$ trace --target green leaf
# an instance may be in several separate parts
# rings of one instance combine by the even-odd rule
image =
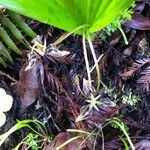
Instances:
[[[5,30],[0,26],[0,36],[3,40],[12,50],[18,54],[19,54],[23,53],[18,49],[16,45],[12,40]]]
[[[22,34],[17,28],[10,20],[9,18],[5,17],[2,18],[2,23],[5,27],[9,28],[13,36],[19,41],[29,48],[30,48],[30,45],[26,40]]]
[[[7,66],[4,60],[2,60],[4,59],[0,57],[0,64],[3,65],[4,68],[7,68]]]
[[[2,55],[6,57],[12,64],[13,62],[12,58],[7,50],[1,41],[0,42],[0,53],[2,53]]]
[[[34,38],[37,36],[35,32],[28,26],[29,25],[25,23],[17,13],[11,11],[7,11],[7,15],[8,13],[11,19],[17,26],[19,28],[26,34],[31,37]]]
[[[54,26],[67,31],[71,31],[77,27],[86,24],[89,26],[89,32],[93,33],[107,26],[127,8],[131,5],[134,0],[37,0],[0,0],[0,5],[2,5],[10,9],[20,13],[26,16],[36,19],[40,21]],[[82,33],[81,30],[80,33]]]

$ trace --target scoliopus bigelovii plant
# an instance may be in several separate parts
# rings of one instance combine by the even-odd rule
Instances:
[[[96,105],[98,105],[97,99],[99,99],[98,93],[100,86],[100,72],[98,64],[98,58],[96,57],[91,38],[94,33],[102,29],[107,26],[111,23],[118,17],[128,8],[132,5],[135,0],[0,0],[0,4],[9,9],[17,12],[21,14],[38,20],[69,32],[58,39],[54,44],[57,45],[61,43],[65,39],[73,33],[81,35],[83,40],[83,51],[87,73],[89,87],[92,86],[92,80],[91,75],[93,68],[96,69],[97,75],[97,85],[96,92],[91,91],[88,96],[92,103],[88,105],[97,108]],[[88,42],[94,62],[94,66],[91,66],[88,59],[86,41]],[[134,149],[132,145],[130,146]]]
[[[91,34],[98,31],[102,29],[108,25],[116,19],[125,9],[129,8],[134,1],[135,0],[53,0],[49,1],[45,0],[32,0],[0,0],[0,5],[2,5],[6,7],[7,8],[27,16],[36,19],[40,21],[54,26],[59,28],[70,32],[55,42],[56,46],[58,44],[67,37],[71,34],[74,33],[81,35],[82,35],[83,39],[83,44],[84,54],[87,72],[89,85],[93,84],[92,83],[91,75],[90,66],[87,55],[86,44],[86,40],[88,41],[91,51],[95,64],[97,72],[97,80],[98,84],[97,85],[97,89],[96,93],[98,93],[98,90],[100,86],[100,73],[97,60],[91,40]]]

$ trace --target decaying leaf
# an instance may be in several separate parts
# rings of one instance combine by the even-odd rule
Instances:
[[[74,137],[72,134],[65,132],[61,132],[63,133],[59,133],[49,145],[45,146],[46,147],[42,150],[57,150],[58,147],[70,139]],[[83,147],[84,149],[85,145],[85,141],[84,143],[82,139],[77,139],[73,141],[63,147],[64,148],[58,149],[61,150],[82,150]]]
[[[150,146],[150,140],[141,140],[141,141],[135,144],[135,149],[138,150],[149,150]]]
[[[141,38],[143,39],[139,42],[138,46],[143,50],[148,44],[147,40],[145,39],[147,38]]]
[[[41,80],[41,84],[42,83],[44,79],[43,80],[44,76],[44,69],[42,63],[40,61],[36,61],[33,67],[32,68],[25,71],[25,69],[27,65],[26,63],[22,68],[21,68],[19,76],[20,78],[18,83],[17,86],[19,92],[22,105],[22,107],[26,107],[25,108],[31,105],[37,98],[39,94],[39,90],[40,86],[39,83]],[[39,80],[40,78],[40,81]]]
[[[125,57],[129,57],[132,53],[132,46],[131,46],[127,48],[123,51],[124,58]]]
[[[125,78],[129,77],[132,77],[135,72],[135,69],[131,70],[125,72],[120,75],[122,77],[127,77]]]
[[[137,71],[147,64],[150,63],[150,58],[144,58],[142,59],[136,60],[132,65],[132,67],[129,67],[128,70],[121,74],[120,75],[120,76],[125,78],[134,76],[134,75],[136,72]]]
[[[142,75],[137,81],[138,87],[137,85],[138,89],[139,89],[143,91],[149,92],[150,90],[150,66],[146,67],[143,71],[142,69],[141,75]]]
[[[135,13],[133,16],[133,18],[125,23],[126,26],[129,27],[136,29],[143,30],[150,30],[150,19],[149,21],[148,17],[144,17],[143,15]]]
[[[58,78],[54,75],[51,73],[49,69],[45,69],[45,78],[46,82],[45,80],[46,84],[48,84],[48,88],[56,92],[57,90],[57,93],[63,93],[64,91],[63,85],[62,84],[59,79],[60,78]]]

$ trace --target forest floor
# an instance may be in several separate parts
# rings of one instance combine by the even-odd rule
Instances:
[[[77,129],[81,131],[86,131],[90,133],[89,137],[83,137],[69,144],[64,150],[75,150],[78,145],[82,145],[79,149],[92,149],[94,141],[95,143],[95,149],[100,150],[104,146],[104,150],[119,149],[125,149],[124,145],[119,136],[121,136],[127,141],[122,131],[119,127],[113,123],[106,125],[110,120],[117,118],[118,122],[123,122],[125,129],[135,146],[137,150],[150,150],[150,30],[150,2],[144,2],[139,0],[132,20],[127,22],[123,27],[127,37],[129,44],[125,46],[121,33],[117,31],[102,41],[100,37],[101,33],[96,34],[93,43],[97,58],[102,57],[99,61],[99,66],[101,73],[101,84],[99,92],[99,100],[102,104],[97,106],[99,111],[94,107],[91,112],[86,114],[88,101],[86,96],[89,91],[95,90],[97,78],[96,71],[92,72],[93,86],[91,90],[86,82],[87,77],[82,44],[82,37],[76,35],[72,35],[62,42],[58,49],[51,44],[66,32],[60,30],[33,20],[25,19],[29,25],[37,34],[41,36],[41,40],[44,44],[45,39],[48,46],[44,56],[36,55],[36,62],[29,51],[20,45],[23,54],[19,56],[12,53],[14,64],[7,63],[7,69],[0,67],[0,87],[5,89],[9,94],[13,96],[14,101],[12,109],[7,114],[7,121],[1,130],[1,134],[7,131],[20,120],[31,119],[36,119],[42,122],[45,126],[48,132],[47,136],[51,136],[53,140],[49,145],[38,149],[51,150],[73,137],[78,135],[78,133],[71,133],[66,131],[66,129]],[[9,136],[8,141],[3,144],[1,150],[7,150],[12,149],[32,131],[28,129],[23,128]],[[93,64],[92,56],[89,50],[88,55],[91,64]],[[27,144],[22,144],[22,150],[27,149]],[[37,148],[33,143],[31,149]],[[80,115],[81,120],[77,121]],[[38,146],[42,146],[41,141]],[[91,133],[97,133],[96,136]],[[27,66],[31,68],[27,70]]]

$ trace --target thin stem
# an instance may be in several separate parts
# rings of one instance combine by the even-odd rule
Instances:
[[[122,34],[123,37],[126,45],[128,45],[128,43],[129,43],[125,34],[122,28],[120,27],[118,27],[118,28]]]
[[[91,77],[89,63],[87,53],[86,44],[85,37],[85,33],[83,33],[83,44],[84,56],[86,67],[88,77],[88,81],[90,86],[92,85],[91,82],[92,82]]]
[[[63,35],[53,43],[56,45],[58,45],[59,44],[68,37],[74,33],[81,29],[83,29],[89,26],[85,24],[83,25],[82,25],[76,28],[70,32],[68,32]]]
[[[7,77],[7,78],[16,83],[19,82],[13,78],[9,75],[1,71],[0,70],[0,75]]]
[[[99,63],[99,62],[104,55],[102,55],[104,54],[100,55],[98,59],[97,58],[97,63]],[[92,73],[96,66],[96,64],[93,64],[95,65],[91,68],[90,72]]]
[[[135,150],[135,148],[128,134],[124,128],[124,124],[121,122],[117,120],[113,120],[115,119],[111,120],[102,127],[104,127],[111,123],[114,123],[119,126],[122,131],[126,137],[129,143],[132,150]]]
[[[91,51],[94,61],[96,69],[97,75],[97,87],[95,95],[97,95],[99,91],[100,85],[100,71],[98,63],[94,49],[91,39],[89,33],[87,33],[87,40],[88,40]]]

